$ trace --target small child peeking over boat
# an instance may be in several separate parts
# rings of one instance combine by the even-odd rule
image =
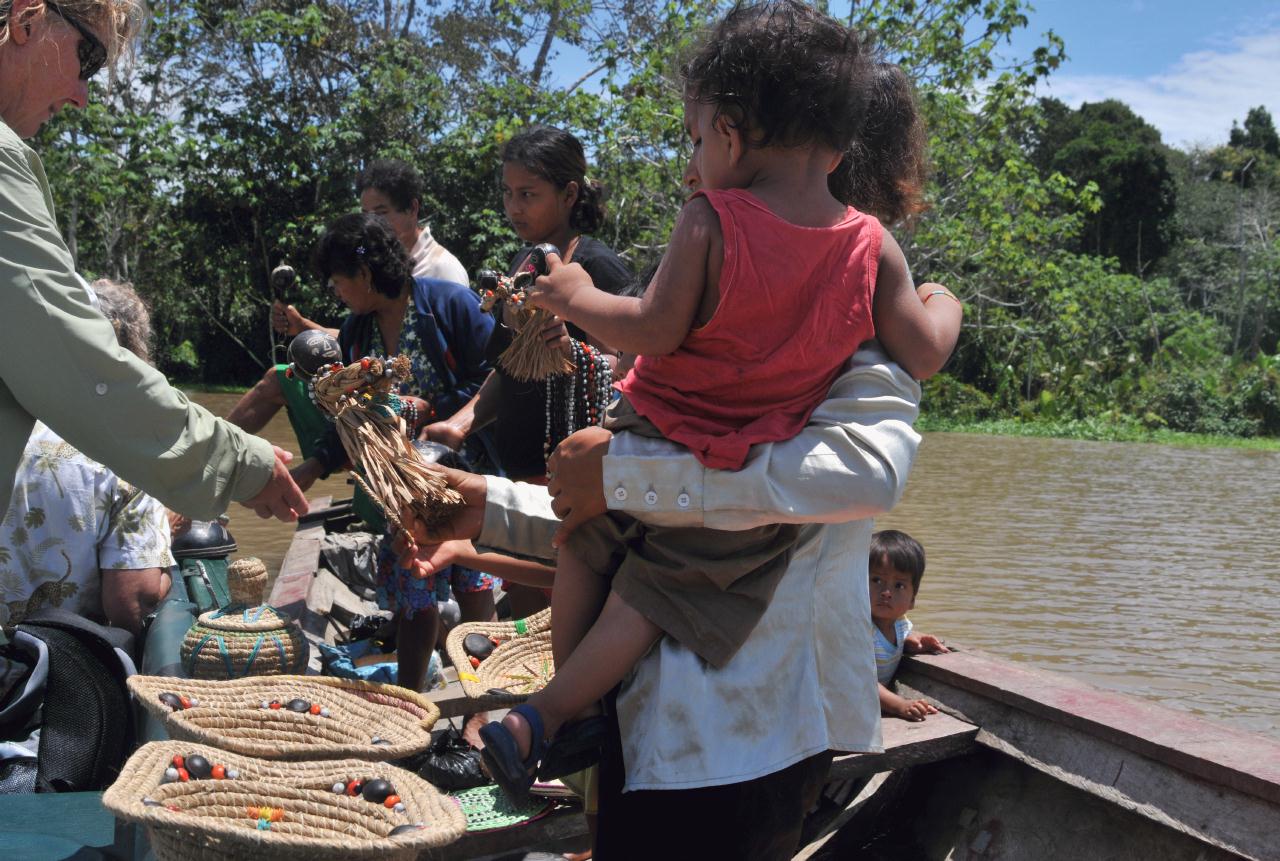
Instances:
[[[908,700],[890,690],[887,686],[892,680],[903,654],[944,653],[950,651],[937,637],[927,634],[912,633],[912,624],[905,614],[913,608],[925,566],[924,548],[907,534],[894,530],[883,530],[872,535],[869,562],[869,584],[881,714],[913,721],[923,721],[928,715],[937,713],[937,709],[925,700]]]

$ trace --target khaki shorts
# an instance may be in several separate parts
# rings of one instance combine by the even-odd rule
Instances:
[[[613,579],[612,588],[626,603],[714,667],[722,667],[743,644],[764,613],[788,565],[800,529],[797,525],[773,524],[742,531],[653,526],[620,512],[608,512],[579,527],[569,538],[565,549],[590,569]],[[661,436],[649,421],[638,415],[624,398],[610,407],[603,426],[615,432],[624,430],[646,436]]]

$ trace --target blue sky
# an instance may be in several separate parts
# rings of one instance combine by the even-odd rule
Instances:
[[[1052,75],[1042,91],[1074,106],[1110,98],[1121,99],[1161,132],[1166,145],[1179,146],[1225,143],[1233,119],[1242,121],[1249,108],[1263,104],[1280,123],[1280,3],[1239,0],[1194,3],[1183,0],[1041,0],[1029,16],[1031,25],[1014,40],[1010,56],[1027,56],[1047,30],[1052,29],[1065,41],[1069,61]]]

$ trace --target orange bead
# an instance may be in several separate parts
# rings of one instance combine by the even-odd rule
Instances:
[[[220,780],[225,778],[225,767],[222,765],[216,765],[212,767],[211,774],[214,779]]]
[[[317,704],[312,704],[309,710],[310,714],[315,715],[319,715],[321,711],[321,706]]]
[[[183,768],[185,764],[184,756],[179,755],[175,755],[172,759],[172,765],[176,768]]]
[[[473,668],[478,668],[480,665],[480,659],[474,656],[469,656],[469,660]]]
[[[188,771],[184,768],[181,767],[177,769],[178,771],[179,777],[181,781],[186,782],[190,779]]]
[[[389,795],[384,801],[384,806],[390,809],[396,807],[394,806],[402,800],[399,795]]]

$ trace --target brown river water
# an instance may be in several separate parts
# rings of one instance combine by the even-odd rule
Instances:
[[[929,562],[912,620],[919,629],[963,646],[978,648],[1235,726],[1280,738],[1280,452],[937,433],[927,434],[902,502],[877,525],[909,532],[924,544]],[[259,555],[275,573],[291,538],[292,526],[259,519],[238,506],[230,527],[244,555]],[[264,433],[278,445],[298,451],[282,412]],[[227,413],[237,396],[199,394],[194,398],[218,414]],[[350,495],[345,480],[333,478],[313,489],[310,494]]]

